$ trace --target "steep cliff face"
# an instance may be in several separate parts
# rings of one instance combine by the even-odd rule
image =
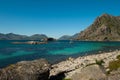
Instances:
[[[105,40],[114,41],[120,41],[120,17],[117,17],[106,14],[102,14],[104,15],[98,17],[94,22],[93,24],[88,27],[88,28],[81,32],[80,32],[78,37],[76,38],[79,40],[85,40],[100,41],[107,41]]]
[[[44,59],[38,59],[40,60],[28,61],[23,61],[19,62],[16,64],[14,64],[0,70],[0,80],[48,80],[49,76],[50,63],[49,65],[48,62]]]

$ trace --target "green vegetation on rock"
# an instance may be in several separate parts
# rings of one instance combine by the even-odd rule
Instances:
[[[73,79],[69,79],[65,78],[62,80],[71,80]]]
[[[118,59],[120,60],[120,55],[118,55],[117,58]]]
[[[109,63],[109,67],[111,71],[114,70],[118,70],[116,69],[120,68],[120,60],[116,60],[118,61],[112,61]]]
[[[109,67],[110,71],[117,70],[119,67],[120,69],[120,55],[118,55],[117,58],[118,60],[113,61],[109,62]]]

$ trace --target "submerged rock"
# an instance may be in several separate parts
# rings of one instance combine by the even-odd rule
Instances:
[[[38,59],[40,60],[28,61],[22,61],[15,64],[9,66],[0,70],[0,80],[48,80],[49,74],[50,64],[48,64],[48,62],[44,59]]]

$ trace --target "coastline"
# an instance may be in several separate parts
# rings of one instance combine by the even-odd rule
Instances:
[[[119,80],[120,78],[120,50],[116,50],[116,51],[100,53],[99,54],[95,54],[83,56],[77,57],[79,58],[74,58],[70,57],[66,60],[60,62],[56,64],[51,65],[46,59],[41,59],[30,61],[21,61],[15,64],[12,64],[2,69],[0,69],[0,80],[14,80],[12,79],[19,80],[27,80],[25,79],[32,80]],[[112,72],[109,66],[111,61],[117,61],[118,66],[117,70],[114,71],[114,69]],[[119,55],[119,59],[118,57]],[[30,75],[32,76],[29,76]]]
[[[60,73],[64,72],[65,74],[65,78],[71,78],[73,74],[78,73],[80,73],[83,68],[89,65],[96,63],[96,59],[98,61],[103,60],[104,61],[103,65],[107,72],[108,68],[109,62],[112,61],[116,60],[116,58],[119,54],[120,56],[120,50],[114,50],[116,51],[109,52],[105,52],[97,54],[88,55],[80,57],[73,59],[75,58],[71,58],[71,57],[66,60],[53,65],[52,64],[52,69],[50,71],[50,76],[54,76]]]

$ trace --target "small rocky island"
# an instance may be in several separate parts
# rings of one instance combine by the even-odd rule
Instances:
[[[31,41],[19,42],[12,42],[12,44],[46,44],[50,41],[55,41],[55,39],[53,38],[45,38],[47,39],[43,39],[39,41]]]
[[[43,42],[39,41],[28,41],[24,42],[12,42],[12,44],[46,44],[48,42],[46,41]]]

